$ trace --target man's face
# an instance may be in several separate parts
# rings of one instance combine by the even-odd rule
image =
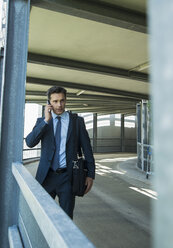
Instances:
[[[62,93],[53,93],[52,95],[51,93],[50,100],[50,104],[52,105],[53,111],[55,114],[60,115],[65,111],[66,99],[64,94]]]

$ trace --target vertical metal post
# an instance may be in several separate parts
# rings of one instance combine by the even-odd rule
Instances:
[[[144,144],[148,144],[148,109],[147,104],[148,106],[148,101],[144,101],[143,99],[142,104],[142,128],[143,136],[142,134],[143,142]]]
[[[141,105],[139,102],[136,106],[136,118],[137,116],[136,120],[137,134],[137,142],[141,143]]]
[[[97,113],[94,113],[93,116],[93,152],[97,152]]]
[[[137,135],[137,149],[138,163],[138,167],[141,168],[142,164],[141,166],[142,158],[141,150],[142,152],[141,145],[141,103],[138,103],[136,106],[136,114],[137,118],[136,119]]]
[[[159,196],[157,201],[154,202],[153,210],[154,220],[153,226],[154,228],[154,248],[168,248],[172,247],[173,241],[173,237],[172,233],[173,227],[173,216],[172,212],[173,208],[173,95],[173,30],[172,26],[173,20],[173,0],[149,0],[149,23],[150,39],[151,69],[151,79],[152,83],[151,86],[153,98],[153,123],[154,121],[153,130],[154,146],[155,186]]]
[[[146,159],[146,154],[145,147],[144,145],[148,143],[148,136],[147,119],[147,101],[143,100],[142,99],[141,108],[141,148],[142,170],[144,171],[146,168],[146,162],[143,160]]]
[[[124,123],[124,114],[122,114],[121,117],[121,152],[125,152],[125,139],[124,141],[125,136]]]
[[[28,39],[30,4],[30,0],[8,0],[8,29],[5,56],[5,72],[3,86],[1,93],[3,95],[3,99],[1,107],[1,130],[0,159],[0,221],[1,225],[0,238],[0,243],[2,248],[8,247],[8,227],[14,224],[17,224],[18,216],[18,197],[17,186],[13,178],[11,170],[12,162],[18,161],[21,162],[22,160],[23,136],[24,120],[25,86],[27,57]]]
[[[144,143],[143,144],[144,141],[144,135],[143,120],[143,103],[141,103],[141,167],[144,172],[144,145],[143,147]]]

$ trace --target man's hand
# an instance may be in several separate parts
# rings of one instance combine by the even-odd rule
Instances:
[[[91,190],[93,183],[93,179],[89,177],[87,177],[86,180],[85,184],[86,186],[85,194],[86,194]]]
[[[52,117],[51,112],[52,108],[53,107],[49,104],[45,106],[45,121],[48,122],[50,121]]]

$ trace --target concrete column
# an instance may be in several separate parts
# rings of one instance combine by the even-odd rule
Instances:
[[[121,152],[125,152],[125,136],[124,121],[124,114],[122,114],[121,117]]]
[[[2,84],[1,95],[3,95],[3,99],[0,106],[1,110],[0,155],[0,224],[1,222],[0,241],[1,247],[5,248],[9,247],[8,242],[8,227],[18,223],[18,192],[16,184],[11,171],[12,163],[16,161],[22,162],[23,140],[24,118],[25,91],[26,71],[27,57],[28,39],[30,0],[7,0],[8,8],[8,25],[7,40],[5,48],[5,70]]]
[[[3,97],[4,77],[5,59],[5,47],[6,39],[7,31],[6,33],[7,27],[7,4],[4,0],[1,4],[0,8],[1,14],[0,18],[3,18],[0,21],[0,28],[2,35],[0,45],[0,144],[1,142],[1,133],[2,121],[1,123],[2,117],[2,107]]]
[[[173,216],[172,212],[173,208],[173,30],[172,26],[173,20],[173,0],[149,0],[149,21],[151,66],[151,78],[152,84],[151,84],[153,107],[153,119],[154,157],[154,179],[155,184],[154,187],[158,193],[158,201],[154,201],[153,209],[154,221],[153,225],[154,229],[154,248],[168,248],[172,247],[173,241]]]
[[[97,113],[94,113],[93,116],[93,152],[97,152]]]

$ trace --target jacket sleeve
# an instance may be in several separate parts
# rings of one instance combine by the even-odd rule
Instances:
[[[95,178],[95,163],[93,154],[91,145],[89,136],[85,126],[84,119],[82,117],[78,117],[79,127],[79,139],[80,145],[84,154],[85,159],[86,161],[88,172],[88,177]]]
[[[46,129],[47,124],[46,123],[43,118],[38,118],[36,123],[32,131],[28,134],[26,138],[26,142],[27,146],[31,148],[37,145],[40,141],[44,132]]]

